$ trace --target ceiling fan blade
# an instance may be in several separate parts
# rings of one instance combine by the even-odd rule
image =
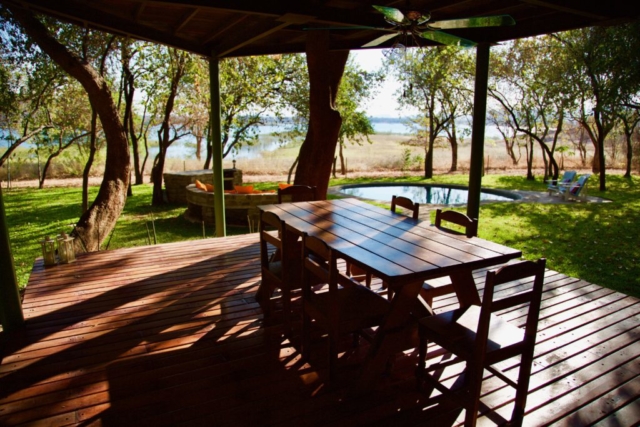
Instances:
[[[420,37],[440,43],[446,45],[457,46],[467,48],[475,47],[478,43],[456,36],[446,33],[438,31],[427,31],[419,34]]]
[[[384,15],[385,19],[390,22],[401,23],[406,19],[404,15],[399,9],[389,7],[373,5],[372,7],[380,12]]]
[[[489,16],[460,19],[446,20],[431,22],[429,26],[436,29],[452,29],[463,28],[486,27],[493,27],[510,26],[515,25],[515,20],[509,15],[497,15],[495,16]]]
[[[400,33],[394,33],[390,34],[386,34],[375,39],[361,46],[364,47],[374,47],[379,45],[385,42],[386,41],[391,39],[397,36]]]

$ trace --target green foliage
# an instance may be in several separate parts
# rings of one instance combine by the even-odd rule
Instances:
[[[425,177],[431,177],[433,173],[433,152],[436,138],[449,129],[450,142],[455,145],[458,137],[452,130],[455,119],[467,115],[470,111],[470,97],[472,93],[469,89],[472,82],[474,56],[466,50],[450,46],[433,48],[412,50],[406,49],[396,49],[388,58],[385,64],[396,76],[402,87],[396,93],[399,104],[403,106],[411,106],[420,110],[420,116],[411,120],[411,125],[425,149]]]
[[[402,171],[413,170],[416,166],[420,166],[424,160],[423,156],[418,155],[412,156],[412,150],[409,148],[404,148],[401,156],[402,160],[401,169]]]
[[[361,109],[364,105],[366,101],[377,89],[383,80],[382,70],[373,73],[363,71],[350,59],[347,63],[344,74],[341,80],[336,102],[336,106],[342,118],[342,123],[338,139],[339,144],[344,145],[347,139],[353,143],[357,143],[361,144],[365,140],[370,143],[369,136],[375,132],[366,112]]]
[[[267,114],[274,114],[280,118],[286,105],[287,92],[296,85],[295,80],[299,77],[304,81],[305,69],[304,58],[299,55],[280,55],[276,56],[237,58],[223,60],[221,67],[221,103],[223,122],[223,144],[225,157],[231,152],[240,149],[244,144],[251,145],[256,142],[258,126],[266,123],[264,119]]]

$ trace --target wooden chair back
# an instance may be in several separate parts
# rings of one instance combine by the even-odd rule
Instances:
[[[477,236],[478,230],[478,220],[475,218],[471,218],[461,212],[450,210],[444,211],[441,209],[437,209],[435,219],[435,227],[454,233],[463,234],[468,237],[472,237]],[[443,222],[448,222],[463,227],[465,230],[464,234],[453,229],[442,225]]]
[[[480,395],[483,373],[486,368],[497,377],[516,389],[515,404],[511,419],[512,425],[521,425],[524,414],[536,338],[546,262],[544,258],[536,261],[523,261],[507,265],[487,273],[481,306],[472,306],[430,316],[420,320],[420,333],[421,337],[418,374],[420,381],[424,371],[427,341],[432,341],[455,355],[456,359],[430,366],[427,371],[435,370],[462,361],[467,362],[467,370],[465,375],[467,391],[459,401],[466,410],[465,426],[475,426],[480,404]],[[521,356],[517,382],[493,365],[516,356]],[[517,307],[518,314],[527,311],[524,329],[506,321],[495,313],[512,310]],[[429,376],[434,386],[446,394],[450,394],[450,390]],[[511,293],[503,298],[496,298],[496,293]]]
[[[412,212],[412,219],[418,219],[419,213],[419,203],[415,203],[410,199],[406,197],[393,195],[391,203],[391,208],[390,208],[392,212],[396,212],[396,207],[401,207],[408,210]]]
[[[289,202],[296,202],[313,201],[318,200],[317,191],[317,187],[313,186],[299,185],[293,185],[288,187],[278,189],[278,203]]]
[[[364,329],[380,325],[390,306],[386,300],[369,289],[339,271],[337,253],[330,249],[324,241],[308,234],[303,234],[303,290],[302,294],[303,308],[302,337],[302,357],[308,360],[310,343],[310,331],[311,319],[315,320],[316,324],[327,331],[329,343],[329,384],[335,381],[338,360],[339,336],[348,333],[354,333],[354,345]],[[322,292],[316,292],[320,284],[326,284]]]
[[[260,260],[262,280],[256,295],[256,299],[263,310],[266,319],[271,317],[275,309],[276,301],[273,297],[275,290],[281,290],[282,317],[288,331],[290,327],[291,305],[291,291],[301,287],[301,261],[289,255],[296,250],[288,247],[296,243],[287,241],[285,230],[285,223],[272,212],[261,211],[259,223],[260,247]]]

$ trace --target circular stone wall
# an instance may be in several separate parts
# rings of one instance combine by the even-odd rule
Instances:
[[[195,179],[208,184],[213,183],[213,173],[211,169],[205,169],[201,170],[197,170],[178,172],[168,172],[163,174],[164,183],[168,202],[179,204],[187,204],[187,198],[185,188],[189,185],[195,183]],[[224,169],[223,171],[225,190],[233,190],[235,185],[242,185],[242,171],[239,169]]]
[[[247,225],[250,218],[253,227],[259,219],[259,210],[256,206],[278,203],[277,193],[272,193],[238,194],[225,194],[225,215],[227,224],[242,225]],[[203,221],[207,224],[215,224],[214,196],[214,192],[207,192],[196,188],[194,184],[186,186],[186,197],[188,208],[185,215],[188,220],[195,221]]]

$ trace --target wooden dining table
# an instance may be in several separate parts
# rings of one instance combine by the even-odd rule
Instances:
[[[480,238],[454,234],[438,229],[427,221],[416,220],[353,198],[344,199],[264,205],[259,206],[259,210],[272,212],[285,222],[286,232],[293,236],[299,236],[306,233],[320,238],[344,260],[359,267],[381,279],[394,291],[388,314],[378,329],[363,365],[356,389],[369,390],[384,371],[390,358],[399,351],[405,350],[409,325],[415,324],[415,318],[430,314],[431,310],[418,296],[424,280],[445,276],[450,276],[461,307],[481,303],[472,274],[473,270],[498,265],[521,256],[521,251]],[[300,252],[283,256],[301,256]]]

